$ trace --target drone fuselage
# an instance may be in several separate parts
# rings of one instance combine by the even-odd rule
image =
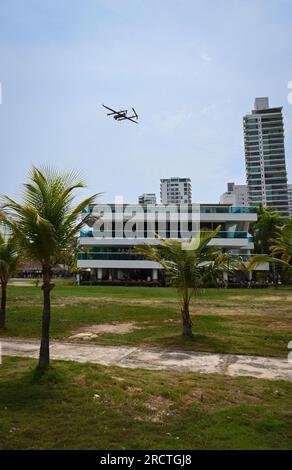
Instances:
[[[122,120],[126,118],[126,112],[122,112],[122,113],[117,114],[113,116],[115,120]]]

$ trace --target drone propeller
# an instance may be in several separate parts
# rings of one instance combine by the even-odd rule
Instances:
[[[136,117],[138,120],[138,116],[134,108],[132,108],[133,111],[135,116],[136,116]]]

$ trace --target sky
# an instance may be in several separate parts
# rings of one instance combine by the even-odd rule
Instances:
[[[22,184],[27,180],[31,166],[53,165],[61,170],[78,170],[87,183],[87,187],[82,193],[82,197],[102,191],[101,202],[112,202],[116,196],[122,196],[126,202],[136,202],[139,194],[150,191],[159,194],[159,178],[174,176],[191,177],[194,203],[217,203],[228,181],[245,184],[245,176],[242,117],[251,111],[256,96],[269,96],[271,106],[283,106],[285,127],[288,178],[292,183],[292,99],[288,100],[288,84],[292,79],[292,43],[291,38],[292,0],[9,0],[0,0],[0,80],[2,87],[2,101],[0,108],[0,193],[19,199]],[[130,109],[133,105],[139,115],[139,126],[128,121],[118,122],[107,116],[102,104],[119,109]]]

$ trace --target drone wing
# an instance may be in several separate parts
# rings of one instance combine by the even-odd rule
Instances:
[[[137,124],[139,123],[134,119],[131,117],[124,117],[126,118],[123,118],[131,121]]]
[[[116,111],[113,109],[109,107],[104,105],[103,103],[102,105],[103,107],[109,110],[114,114],[116,113],[117,114],[120,112]]]

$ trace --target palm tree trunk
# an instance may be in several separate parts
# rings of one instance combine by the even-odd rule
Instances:
[[[6,312],[6,308],[7,290],[7,284],[3,283],[5,284],[1,284],[1,298],[0,317],[0,328],[5,328]]]
[[[190,318],[189,311],[185,310],[182,309],[183,330],[183,336],[192,336],[192,322]]]
[[[50,292],[53,287],[51,283],[51,272],[49,268],[43,268],[43,284],[42,288],[43,292],[43,305],[42,326],[42,330],[40,350],[39,357],[39,363],[38,365],[39,369],[45,369],[49,367],[50,358],[49,349],[49,335],[50,329],[51,309],[51,305]]]
[[[188,336],[188,337],[192,336],[192,323],[189,312],[189,303],[188,288],[184,296],[183,301],[183,305],[181,309],[182,318],[183,326],[183,336]]]

